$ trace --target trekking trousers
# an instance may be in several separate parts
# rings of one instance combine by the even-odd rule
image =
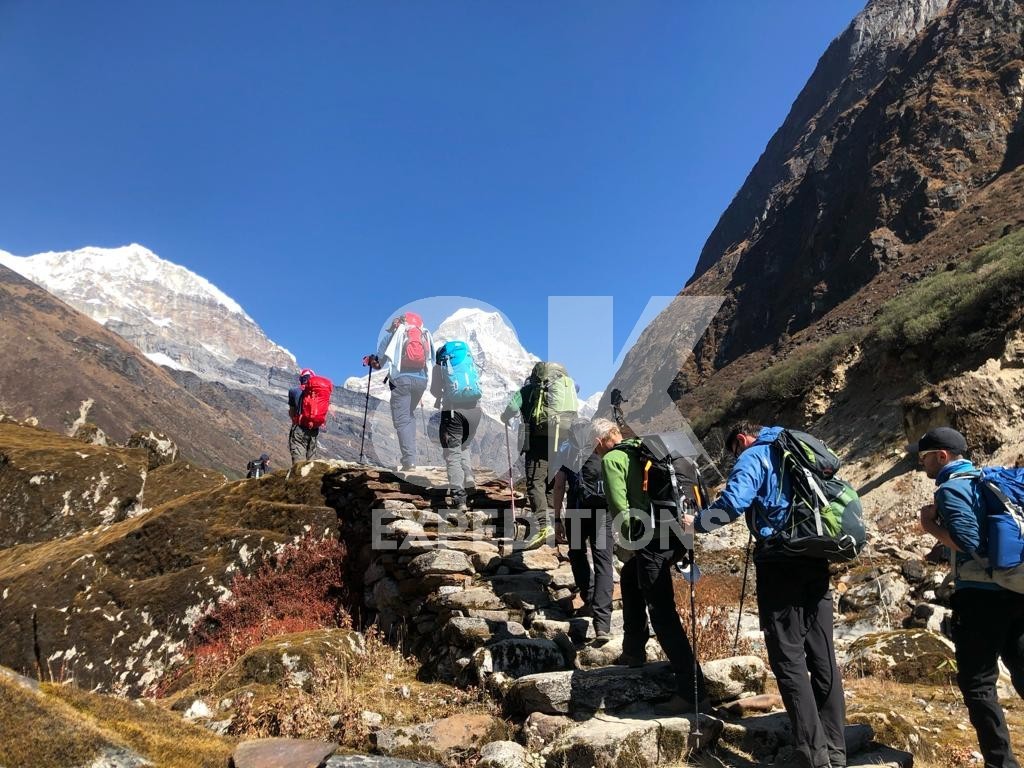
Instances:
[[[527,497],[533,514],[533,526],[530,535],[549,525],[549,512],[551,503],[549,495],[553,484],[549,482],[548,474],[549,468],[547,440],[536,440],[540,445],[531,445],[526,452],[524,459]]]
[[[400,374],[388,380],[391,393],[390,405],[393,424],[397,434],[401,457],[402,466],[411,466],[416,464],[416,426],[415,413],[426,388],[427,379],[416,376]]]
[[[479,407],[470,407],[442,411],[439,429],[439,437],[445,462],[452,500],[456,505],[465,503],[467,497],[466,486],[474,483],[469,445],[477,430],[483,413]]]
[[[671,571],[672,564],[678,559],[675,550],[662,550],[652,547],[653,543],[647,547],[636,550],[622,568],[620,575],[624,625],[623,654],[645,659],[645,647],[649,637],[647,619],[648,611],[655,635],[669,661],[675,675],[678,694],[691,701],[694,694],[694,653],[676,608]],[[705,681],[698,666],[696,683],[700,700],[706,698]]]
[[[289,433],[289,451],[293,464],[303,460],[312,460],[315,456],[318,445],[319,428],[306,429],[298,424],[293,424]]]
[[[1024,695],[1024,594],[998,589],[963,588],[955,591],[951,600],[953,611],[952,630],[957,666],[957,683],[964,697],[970,720],[975,729],[986,768],[1015,768],[1019,765],[1014,755],[1002,707],[998,702],[996,684],[999,676],[998,659],[1002,659],[1010,672],[1011,678],[1018,695]]]
[[[569,561],[576,585],[585,604],[592,609],[594,632],[609,632],[611,627],[612,601],[614,582],[612,516],[605,508],[593,509],[566,509],[565,514],[565,525],[569,546]],[[593,570],[587,556],[588,548],[593,561]]]
[[[759,562],[755,551],[758,609],[769,661],[792,726],[797,762],[806,768],[842,768],[846,766],[845,728],[845,703],[841,676],[836,662],[833,635],[833,608],[827,560],[807,558],[787,558],[783,560]]]

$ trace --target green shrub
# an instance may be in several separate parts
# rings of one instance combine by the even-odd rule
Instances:
[[[782,360],[747,378],[737,391],[737,398],[744,402],[767,401],[780,402],[800,397],[805,394],[818,377],[830,367],[836,359],[847,352],[863,338],[864,330],[854,329],[829,336],[815,343],[799,347]]]
[[[1024,287],[1024,230],[1018,230],[981,249],[953,269],[928,276],[908,290],[885,304],[873,323],[875,336],[882,342],[897,348],[924,345],[946,335],[952,325],[959,325],[965,319],[974,316],[985,318],[986,310],[1001,297]]]

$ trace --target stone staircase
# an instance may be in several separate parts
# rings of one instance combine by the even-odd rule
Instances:
[[[611,664],[621,651],[621,634],[599,649],[586,644],[593,635],[590,619],[573,616],[574,586],[564,549],[545,547],[528,553],[516,548],[508,487],[495,477],[480,477],[470,496],[471,512],[461,515],[445,508],[443,471],[434,469],[412,475],[352,465],[326,473],[323,482],[324,497],[339,513],[353,587],[363,597],[364,621],[374,621],[419,657],[424,678],[483,687],[500,703],[520,742],[486,742],[468,726],[464,748],[479,749],[483,768],[625,768],[685,764],[688,759],[738,766],[761,764],[789,765],[793,760],[791,730],[777,696],[764,695],[767,671],[760,657],[745,656],[706,662],[703,667],[713,708],[698,719],[693,712],[666,711],[666,701],[673,694],[673,677],[653,637],[648,646],[649,663],[636,669]],[[846,729],[850,765],[880,764],[910,768],[913,756],[875,744],[870,726],[853,724]],[[422,753],[448,762],[455,724],[436,721],[416,736]],[[389,759],[403,755],[386,747],[396,739],[383,728],[376,736],[377,750]],[[429,734],[438,729],[450,738],[432,752]],[[613,631],[621,629],[621,611],[616,610]]]

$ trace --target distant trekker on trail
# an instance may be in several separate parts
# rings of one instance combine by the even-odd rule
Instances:
[[[522,416],[525,435],[523,448],[528,499],[533,513],[532,528],[534,532],[525,539],[524,549],[537,549],[554,536],[555,530],[550,524],[549,512],[551,505],[549,494],[553,484],[554,468],[550,466],[549,460],[577,414],[578,402],[575,384],[562,364],[552,362],[537,362],[523,387],[513,395],[500,418],[506,425],[518,414]]]
[[[270,457],[267,453],[262,453],[258,459],[252,460],[247,463],[247,478],[257,478],[261,477],[269,471]]]
[[[441,409],[439,438],[446,465],[452,507],[461,511],[468,510],[467,488],[475,486],[469,445],[478,429],[482,414],[479,404],[481,393],[478,371],[468,345],[464,340],[450,340],[436,351],[434,368],[431,379],[431,393],[435,398],[435,406]]]
[[[427,387],[429,370],[434,359],[434,351],[430,333],[423,325],[422,319],[417,313],[407,312],[393,320],[378,348],[377,357],[380,368],[388,370],[387,378],[391,394],[390,405],[393,424],[397,434],[401,454],[400,469],[408,471],[416,468],[416,433],[415,412]]]
[[[584,606],[576,615],[592,615],[596,644],[603,645],[610,637],[614,581],[612,516],[607,510],[602,469],[602,457],[597,449],[614,424],[604,419],[593,423],[581,418],[573,423],[559,448],[557,462],[560,466],[553,481],[553,505],[556,515],[561,514],[560,524],[568,542],[571,569]],[[588,560],[588,549],[594,565]],[[563,499],[566,507],[562,513]]]
[[[957,679],[986,766],[1017,768],[1004,713],[997,696],[1000,657],[1007,666],[1017,694],[1024,697],[1024,600],[1020,572],[1024,539],[1020,524],[1020,510],[1024,489],[1024,469],[977,468],[966,458],[967,444],[962,434],[947,426],[929,430],[910,448],[928,477],[935,480],[934,502],[920,509],[920,526],[951,550],[955,578],[952,625]]]
[[[289,434],[289,450],[293,465],[303,460],[311,460],[315,457],[320,429],[326,422],[333,385],[329,379],[316,375],[313,370],[306,368],[299,373],[299,386],[290,389],[288,395],[289,414],[292,424]]]
[[[696,533],[707,533],[745,515],[755,543],[753,558],[756,570],[758,612],[769,661],[792,726],[797,764],[804,768],[842,768],[846,763],[844,691],[834,649],[833,607],[828,557],[824,552],[837,542],[818,535],[803,535],[805,521],[810,519],[811,534],[824,529],[821,508],[815,506],[817,518],[807,516],[808,503],[817,504],[817,498],[832,491],[832,484],[821,481],[817,492],[805,488],[808,475],[792,468],[795,457],[812,453],[820,465],[836,470],[840,461],[824,444],[805,433],[742,422],[731,428],[725,447],[737,458],[719,498],[695,518],[687,516],[686,525],[695,524]],[[836,500],[836,509],[846,505],[852,513],[860,508],[853,488],[835,478],[836,487],[842,489],[843,500]],[[858,542],[849,542],[848,554],[853,558],[863,543],[863,530]]]
[[[671,567],[684,556],[684,543],[662,523],[660,510],[656,510],[647,491],[651,464],[644,452],[641,438],[624,439],[619,426],[610,420],[598,419],[593,424],[598,437],[596,450],[602,457],[602,468],[608,511],[619,525],[622,539],[618,551],[624,562],[619,578],[622,595],[624,630],[622,653],[617,662],[632,667],[642,666],[646,661],[646,645],[649,638],[648,619],[675,675],[676,694],[668,705],[673,711],[681,712],[693,708],[699,710],[707,708],[705,681],[676,608]]]

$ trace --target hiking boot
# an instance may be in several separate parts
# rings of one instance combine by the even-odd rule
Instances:
[[[534,550],[541,547],[551,538],[555,535],[555,531],[552,526],[546,525],[539,530],[530,538],[525,541],[522,548],[527,551]]]
[[[642,656],[637,656],[624,652],[611,663],[611,664],[625,666],[632,668],[638,668],[643,666],[646,662],[646,653]]]
[[[611,633],[604,630],[596,631],[596,635],[590,644],[591,646],[597,648],[604,646],[611,638]]]
[[[415,464],[402,462],[399,466],[399,471],[410,472],[416,471],[417,467]]]

